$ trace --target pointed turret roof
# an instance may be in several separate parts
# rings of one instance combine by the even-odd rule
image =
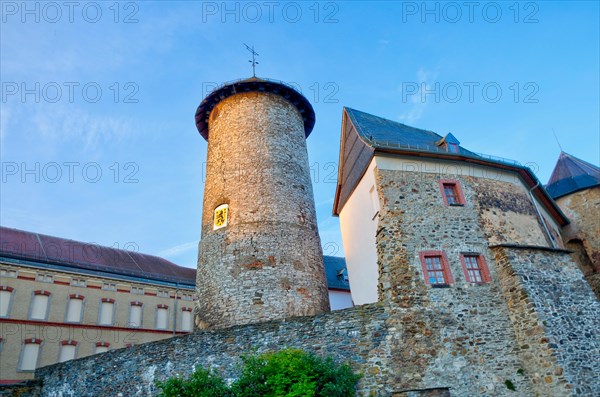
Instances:
[[[600,168],[592,164],[577,158],[567,153],[561,151],[559,158],[548,182],[545,188],[554,199],[585,189],[600,185]]]

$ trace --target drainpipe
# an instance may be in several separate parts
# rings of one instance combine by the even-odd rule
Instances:
[[[532,201],[538,217],[542,224],[544,228],[545,232],[547,236],[550,241],[553,248],[557,248],[556,244],[551,234],[541,213],[539,209],[536,201],[533,195],[532,191],[538,187],[540,183],[539,180],[538,180],[535,186],[530,189],[529,191],[529,195]]]

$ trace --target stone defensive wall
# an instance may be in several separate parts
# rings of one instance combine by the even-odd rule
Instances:
[[[426,288],[418,283],[401,252],[395,260],[397,265],[389,269],[393,287],[384,293],[388,298],[385,303],[376,303],[310,317],[297,317],[286,320],[239,326],[217,330],[199,330],[191,334],[131,347],[41,368],[36,371],[36,381],[23,385],[0,388],[0,396],[78,397],[83,396],[155,396],[158,392],[153,382],[177,375],[187,376],[197,367],[211,368],[230,381],[236,378],[241,355],[297,347],[323,356],[332,355],[337,362],[348,362],[355,371],[362,373],[357,395],[391,397],[460,396],[592,396],[599,389],[600,353],[599,303],[567,251],[540,247],[505,245],[490,246],[493,283],[487,286],[436,288]]]

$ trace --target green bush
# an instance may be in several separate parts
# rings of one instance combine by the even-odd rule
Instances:
[[[311,397],[354,397],[356,384],[360,376],[353,373],[348,365],[336,365],[331,357],[324,359],[313,354],[309,354],[297,349],[286,349],[278,352],[242,357],[241,377],[228,388],[223,380],[217,376],[203,369],[197,369],[189,379],[172,378],[164,382],[156,382],[162,390],[161,397]]]
[[[202,368],[197,368],[189,378],[185,379],[178,377],[171,378],[164,382],[157,381],[156,385],[163,390],[158,397],[230,397],[232,394],[222,378]]]

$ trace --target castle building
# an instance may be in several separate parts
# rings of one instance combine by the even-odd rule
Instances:
[[[84,243],[0,226],[0,383],[10,383],[33,378],[33,371],[39,367],[187,333],[193,330],[193,311],[195,291],[195,270],[178,266],[162,258],[131,251]]]
[[[600,168],[562,151],[557,162],[546,187],[548,192],[571,221],[562,231],[563,240],[566,247],[572,251],[575,259],[596,295],[600,298]]]
[[[209,94],[201,103],[196,113],[196,123],[199,133],[208,141],[207,172],[204,194],[201,241],[199,249],[197,286],[199,297],[196,317],[199,328],[217,328],[320,313],[329,311],[329,302],[309,168],[306,140],[314,126],[315,118],[312,106],[300,93],[283,83],[255,78],[250,78],[225,85]]]
[[[253,78],[224,85],[209,95],[198,108],[195,123],[208,142],[208,179],[206,183],[197,278],[198,303],[194,312],[197,330],[189,334],[36,369],[37,384],[23,386],[43,396],[158,395],[154,381],[189,373],[196,367],[210,368],[229,380],[238,377],[240,355],[295,347],[346,362],[362,375],[357,387],[357,397],[578,396],[595,396],[600,388],[600,330],[598,326],[600,303],[580,269],[582,265],[562,241],[572,221],[565,212],[576,207],[581,218],[598,215],[589,205],[565,206],[564,213],[531,170],[513,161],[474,153],[461,145],[458,133],[442,135],[348,108],[343,108],[338,177],[333,213],[339,217],[354,307],[329,312],[325,274],[345,281],[344,270],[325,271],[316,226],[305,141],[314,124],[314,113],[305,98],[282,83]]]
[[[491,282],[495,271],[486,264],[494,259],[490,247],[511,245],[562,248],[561,228],[570,222],[529,169],[512,161],[468,152],[450,132],[445,136],[388,120],[346,107],[343,112],[338,182],[334,204],[334,214],[339,216],[347,266],[355,304],[374,303],[384,298],[381,294],[391,291],[387,264],[401,252],[408,254],[413,272],[421,274],[422,281],[428,286],[479,285]],[[380,240],[383,232],[393,232],[394,239],[382,246]],[[390,258],[383,258],[384,250],[393,254]],[[398,230],[397,222],[405,225]]]

